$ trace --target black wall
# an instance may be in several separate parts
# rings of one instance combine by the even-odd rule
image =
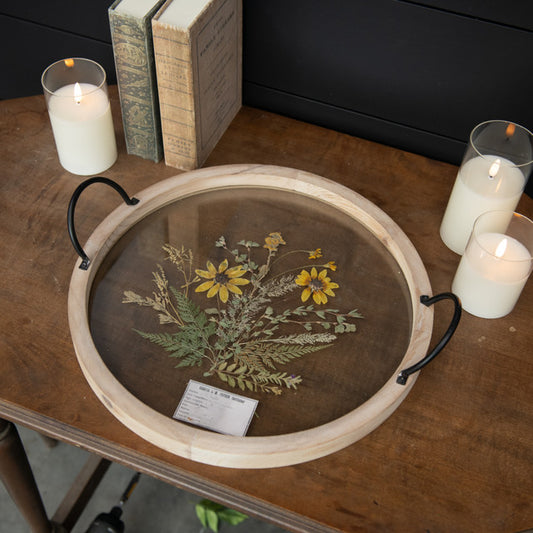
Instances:
[[[459,165],[470,130],[480,122],[491,119],[511,120],[533,130],[533,108],[530,95],[533,78],[533,0],[327,0],[244,0],[244,103]],[[0,9],[0,32],[4,55],[0,97],[10,98],[41,93],[40,74],[54,60],[74,56],[89,57],[106,67],[110,84],[115,82],[114,68],[107,13],[111,0],[76,1],[72,0],[27,0],[23,3],[6,2]],[[528,193],[533,192],[533,179],[529,182]]]

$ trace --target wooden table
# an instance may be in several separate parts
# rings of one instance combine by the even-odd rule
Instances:
[[[209,498],[294,531],[346,531],[517,532],[533,526],[533,363],[532,352],[533,282],[529,281],[515,310],[505,318],[487,321],[464,313],[457,332],[442,354],[424,370],[407,398],[389,419],[364,439],[335,454],[301,465],[263,470],[236,470],[203,465],[169,454],[141,439],[116,420],[96,397],[81,373],[72,347],[67,321],[67,291],[76,256],[66,232],[66,211],[71,194],[83,178],[69,174],[59,165],[43,97],[39,96],[1,102],[1,257],[0,417],[0,432],[5,438],[10,420]],[[244,107],[205,164],[258,163],[299,168],[342,183],[368,198],[395,220],[415,245],[428,271],[434,294],[449,290],[459,259],[439,239],[439,225],[457,172],[457,167],[261,111]],[[121,126],[117,94],[114,86],[111,91],[119,151],[118,162],[102,175],[118,181],[131,195],[180,171],[126,154]],[[76,208],[78,235],[82,244],[99,222],[122,200],[103,186],[89,188]],[[435,307],[434,342],[443,334],[451,317],[451,307],[444,304]],[[523,196],[517,211],[533,216],[533,199]],[[48,529],[37,517],[34,532]],[[3,471],[14,461],[4,453]]]

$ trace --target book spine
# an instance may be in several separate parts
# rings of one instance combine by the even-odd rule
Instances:
[[[195,82],[196,121],[198,130],[199,160],[203,162],[214,148],[239,110],[242,104],[242,0],[212,0],[196,21],[191,31],[193,38],[192,55],[193,71]]]
[[[191,48],[190,33],[159,22],[153,18],[152,23],[155,62],[156,66],[165,162],[167,165],[186,170],[194,169],[199,166],[197,148],[197,130],[195,122],[194,83],[191,58]]]
[[[163,149],[156,77],[153,52],[151,24],[149,19],[139,19],[118,13],[112,9],[113,5],[109,11],[109,16],[118,87],[122,114],[127,153],[157,162],[163,157]]]

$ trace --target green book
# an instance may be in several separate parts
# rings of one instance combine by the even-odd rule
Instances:
[[[128,154],[159,162],[163,156],[161,125],[152,36],[151,18],[163,3],[163,0],[116,0],[109,8],[109,18],[125,138]]]

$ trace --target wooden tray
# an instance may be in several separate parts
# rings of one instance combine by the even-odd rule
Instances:
[[[91,263],[86,271],[75,265],[70,286],[68,308],[71,333],[78,360],[88,382],[103,404],[128,428],[163,449],[192,460],[225,467],[258,468],[281,466],[312,460],[350,445],[377,427],[397,408],[415,382],[416,373],[403,385],[397,383],[397,373],[424,358],[431,338],[433,310],[420,303],[420,297],[431,293],[428,277],[416,250],[398,226],[376,206],[349,189],[318,176],[282,167],[241,165],[209,168],[178,175],[136,194],[138,205],[121,205],[102,222],[84,246]],[[204,375],[213,365],[203,358],[201,366],[175,367],[185,358],[170,357],[163,347],[138,333],[173,334],[179,329],[175,323],[161,324],[157,312],[147,299],[158,293],[153,272],[184,292],[184,280],[162,245],[169,244],[176,250],[192,251],[187,290],[187,299],[220,328],[221,316],[212,309],[230,311],[232,291],[224,303],[223,289],[197,292],[196,288],[209,280],[208,260],[219,274],[232,273],[232,277],[218,277],[226,287],[230,278],[251,280],[254,272],[235,269],[253,258],[258,280],[260,265],[269,263],[270,298],[254,316],[247,344],[241,343],[251,353],[252,340],[265,340],[265,329],[278,344],[299,336],[306,353],[282,352],[270,372],[285,376],[270,387],[253,386],[234,373],[232,381],[223,371]],[[246,437],[222,435],[171,418],[190,378],[256,399],[260,402]],[[286,310],[300,310],[272,328],[273,318]],[[318,284],[325,290],[303,301],[302,293]],[[226,363],[235,371],[243,366],[239,353]],[[255,284],[243,282],[236,288],[249,295]],[[289,277],[299,276],[299,284],[287,289]]]

